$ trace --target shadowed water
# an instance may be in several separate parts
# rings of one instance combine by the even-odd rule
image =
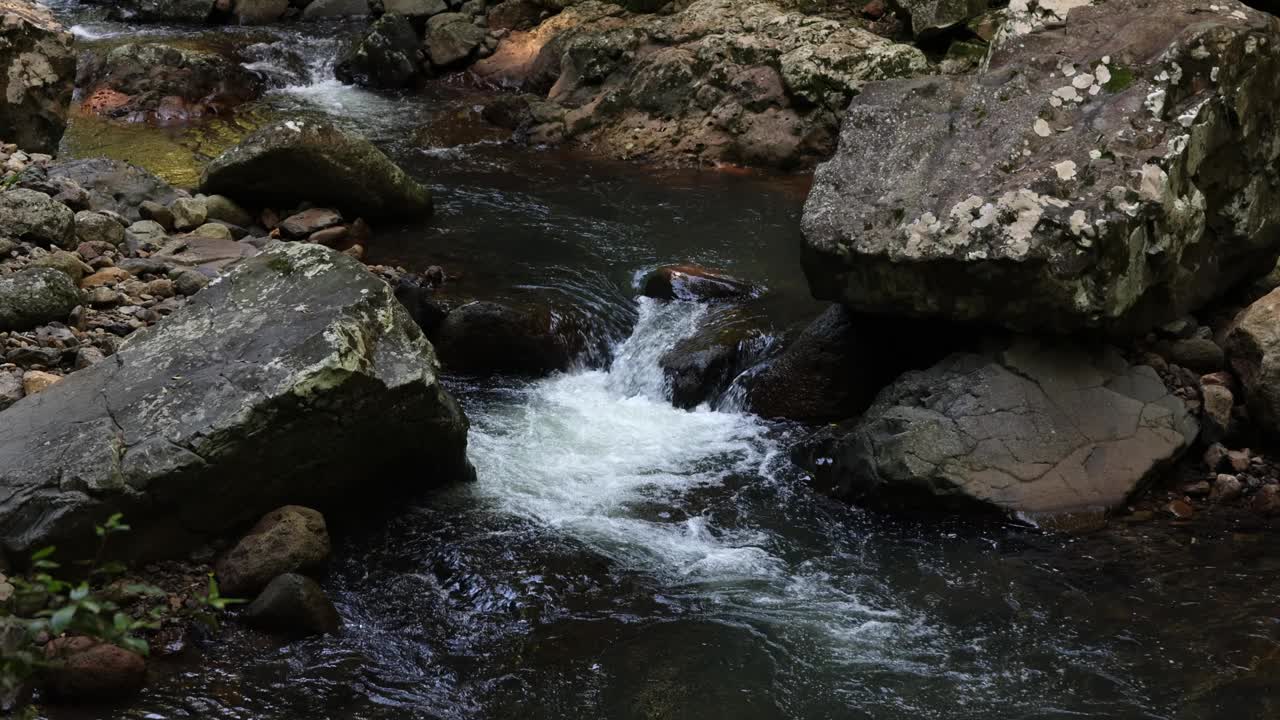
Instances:
[[[804,429],[747,415],[731,403],[686,412],[670,406],[657,358],[712,318],[707,307],[636,299],[635,275],[661,263],[695,261],[727,270],[767,289],[746,312],[774,336],[819,311],[800,274],[798,221],[806,180],[706,171],[661,171],[506,144],[475,129],[477,92],[443,83],[409,99],[344,87],[327,75],[347,32],[336,25],[285,30],[233,30],[247,63],[273,79],[274,89],[235,122],[295,113],[324,114],[368,134],[436,193],[437,214],[429,223],[376,227],[372,258],[418,268],[441,263],[453,276],[447,291],[461,297],[534,297],[568,302],[591,313],[612,359],[538,381],[450,379],[472,422],[471,451],[479,482],[422,497],[354,527],[338,527],[337,552],[325,582],[346,623],[341,635],[286,643],[231,627],[222,642],[152,666],[154,676],[142,697],[125,708],[50,711],[53,718],[362,718],[683,719],[1260,718],[1280,716],[1280,544],[1274,536],[1196,525],[1120,525],[1085,539],[1045,536],[1023,527],[902,523],[812,496],[787,454]],[[111,43],[135,29],[86,20],[78,34]],[[206,150],[190,131],[162,131],[196,163]],[[150,36],[204,39],[210,31],[158,28]],[[96,153],[86,133],[72,129],[69,152]]]

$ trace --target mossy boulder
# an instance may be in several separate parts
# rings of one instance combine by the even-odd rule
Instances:
[[[49,267],[38,267],[23,270],[11,275],[0,277],[0,331],[15,330],[26,330],[52,321],[64,321],[81,300],[80,294],[71,278],[65,272]]]

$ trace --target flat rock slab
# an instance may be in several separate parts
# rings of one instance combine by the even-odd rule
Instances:
[[[468,476],[465,416],[437,381],[435,352],[387,286],[352,259],[317,245],[282,242],[241,263],[193,297],[187,305],[155,327],[132,336],[117,354],[0,413],[0,548],[18,555],[49,544],[77,547],[94,540],[93,524],[122,511],[133,528],[116,551],[132,557],[173,556],[223,532],[246,527],[267,511],[288,503],[344,510],[391,488],[409,490]]]
[[[820,478],[838,496],[869,505],[911,509],[994,510],[1044,517],[1120,507],[1148,478],[1177,459],[1198,434],[1197,423],[1149,366],[1131,366],[1112,349],[1087,350],[1049,346],[1021,339],[999,353],[954,355],[925,371],[908,373],[883,391],[865,415],[832,442],[824,462],[815,462]]]
[[[1280,33],[1273,18],[1238,2],[1110,0],[1090,4],[1073,2],[1040,3],[1040,8],[1068,6],[1062,17],[1046,11],[1015,13],[994,43],[985,73],[866,84],[847,112],[836,157],[819,168],[803,217],[806,271],[815,297],[843,303],[853,311],[999,324],[1018,331],[1101,331],[1125,337],[1181,316],[1237,283],[1272,268],[1280,246]]]

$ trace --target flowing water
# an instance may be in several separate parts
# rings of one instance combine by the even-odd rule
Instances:
[[[262,120],[290,113],[323,114],[365,132],[436,192],[438,212],[429,224],[375,228],[374,259],[416,267],[439,263],[455,275],[450,290],[463,295],[558,298],[590,310],[606,352],[570,372],[535,381],[449,379],[472,421],[471,452],[479,482],[435,493],[341,533],[326,583],[346,622],[341,635],[287,643],[233,628],[217,643],[158,664],[143,697],[120,709],[51,712],[51,717],[252,719],[555,718],[683,719],[1280,718],[1280,544],[1274,536],[1195,525],[1121,525],[1085,538],[1050,537],[1024,527],[908,523],[867,514],[811,494],[787,454],[805,429],[745,414],[731,398],[687,412],[670,405],[657,359],[677,341],[718,318],[705,306],[636,299],[635,276],[659,263],[693,261],[725,269],[768,289],[743,312],[767,338],[818,312],[799,273],[798,217],[806,180],[719,172],[663,171],[508,145],[478,126],[475,91],[441,82],[415,97],[384,96],[343,86],[330,78],[331,62],[349,31],[334,25],[265,30],[148,28],[149,36],[187,42],[234,42],[246,63],[273,79],[274,90],[236,117],[194,130],[123,129],[78,117],[66,143],[68,153],[123,156],[181,179],[210,154]],[[58,6],[86,43],[117,43],[139,29],[96,21],[70,1]]]

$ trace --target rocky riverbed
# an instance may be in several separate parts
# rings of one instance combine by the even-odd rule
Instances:
[[[498,715],[640,717],[1058,717],[1062,713],[1191,718],[1265,716],[1276,708],[1275,556],[1280,508],[1278,303],[1280,20],[1241,2],[871,3],[679,2],[142,0],[107,4],[0,0],[0,65],[8,70],[0,121],[0,640],[6,662],[36,651],[50,667],[0,694],[47,717],[81,717],[68,700],[120,717],[490,717]],[[86,596],[28,593],[23,583],[53,544],[60,556],[129,561],[133,568],[87,598],[140,614],[161,596],[165,616],[144,629],[149,658],[120,634],[48,621]],[[248,600],[202,625],[221,595]]]

